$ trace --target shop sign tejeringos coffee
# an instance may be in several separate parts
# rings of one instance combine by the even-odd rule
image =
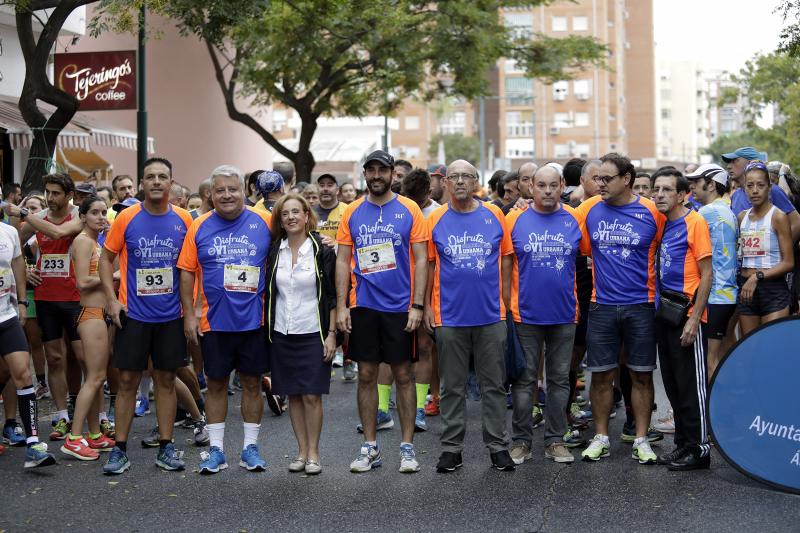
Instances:
[[[741,340],[724,358],[713,377],[709,394],[709,416],[713,439],[723,457],[736,468],[748,476],[777,488],[791,492],[800,493],[800,400],[798,396],[798,380],[800,376],[800,357],[797,352],[800,345],[800,317],[792,317],[773,322],[754,331]]]
[[[76,97],[80,101],[80,111],[95,110],[136,109],[136,51],[115,51],[111,52],[69,53],[55,54],[55,83],[58,88]]]

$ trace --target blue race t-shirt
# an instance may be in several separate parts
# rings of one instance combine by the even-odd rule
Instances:
[[[515,254],[511,296],[511,308],[516,322],[539,325],[575,323],[577,319],[578,308],[576,293],[576,258],[582,238],[580,226],[572,208],[563,205],[557,211],[550,213],[541,213],[532,208],[511,211],[506,218]]]
[[[781,188],[772,183],[770,191],[770,200],[776,207],[786,214],[788,214],[795,210],[795,208],[786,194]],[[746,193],[742,188],[738,188],[731,194],[731,209],[736,217],[741,212],[753,207]]]
[[[737,219],[724,199],[718,199],[700,208],[699,213],[707,221],[713,249],[712,259],[713,281],[708,303],[713,304],[733,304],[737,303],[738,289],[736,280],[737,262],[738,223]]]

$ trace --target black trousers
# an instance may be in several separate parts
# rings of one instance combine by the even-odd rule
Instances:
[[[675,444],[679,447],[690,447],[703,457],[710,452],[707,429],[706,396],[707,374],[705,324],[701,324],[694,342],[686,347],[681,346],[680,339],[684,325],[672,326],[656,318],[656,333],[661,373],[666,393],[674,411],[675,425]]]

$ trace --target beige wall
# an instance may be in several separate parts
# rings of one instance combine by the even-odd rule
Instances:
[[[654,38],[653,5],[652,1],[635,0],[626,2],[628,17],[625,24],[626,38],[630,46],[626,51],[627,74],[625,82],[627,99],[627,129],[628,151],[632,158],[638,159],[656,157],[656,79]]]
[[[170,159],[174,166],[174,179],[194,190],[214,167],[223,164],[234,164],[246,172],[261,168],[271,168],[272,149],[252,130],[228,118],[222,94],[216,83],[211,62],[205,47],[196,37],[182,37],[167,21],[151,18],[150,22],[162,32],[161,36],[147,42],[147,99],[149,136],[155,138],[155,154]],[[136,49],[136,38],[131,35],[102,34],[97,40],[84,35],[76,46],[69,47],[69,52]],[[136,171],[136,154],[132,151],[97,146],[97,153],[114,165],[114,174],[124,173],[134,175]],[[136,131],[136,110],[125,111],[95,111],[91,113],[98,121]],[[268,124],[265,113],[261,124]],[[239,105],[240,110],[246,110],[246,105]]]

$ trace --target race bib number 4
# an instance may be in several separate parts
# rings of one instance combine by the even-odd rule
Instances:
[[[741,232],[740,249],[743,257],[761,257],[766,256],[766,251],[764,239],[765,235],[765,230],[747,230]]]
[[[367,274],[396,269],[396,260],[393,246],[391,242],[386,242],[357,249],[359,267],[362,274]]]
[[[70,271],[70,262],[68,254],[45,254],[41,256],[41,277],[54,277],[65,278],[69,277]]]
[[[256,266],[226,264],[224,270],[224,286],[225,290],[233,292],[240,292],[255,293],[258,289],[260,274],[260,267]]]
[[[173,268],[151,268],[149,269],[136,269],[136,292],[137,296],[148,296],[170,294],[173,292]]]
[[[9,293],[14,285],[13,273],[11,269],[0,269],[0,296]]]

